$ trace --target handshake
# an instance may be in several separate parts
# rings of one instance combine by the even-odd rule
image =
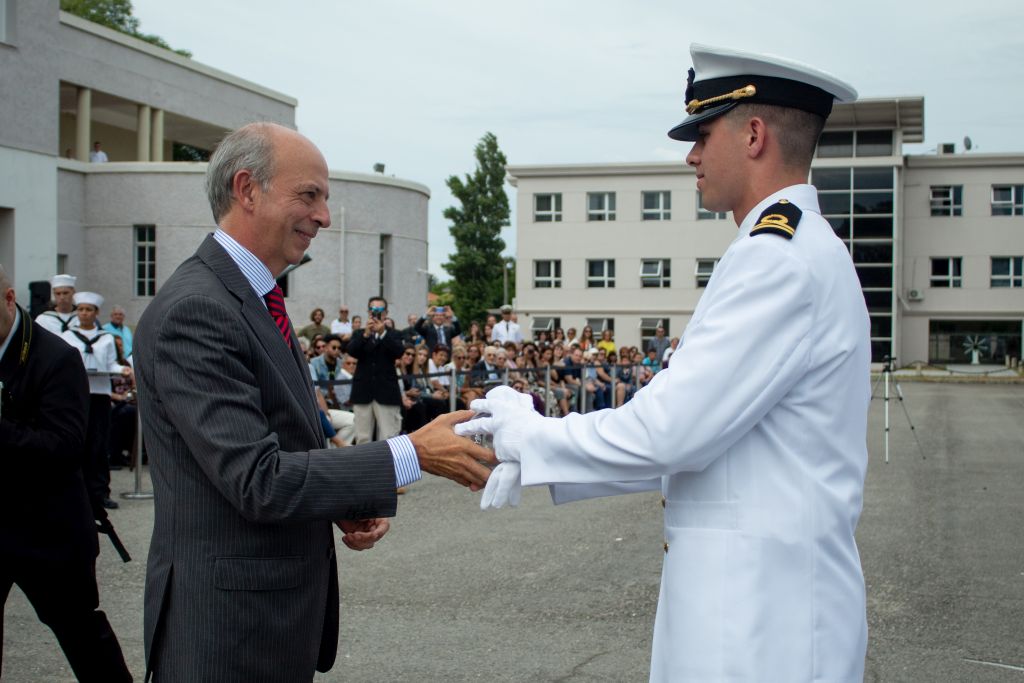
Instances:
[[[423,471],[451,479],[475,491],[482,489],[481,509],[518,505],[521,495],[521,444],[523,435],[544,418],[535,411],[530,397],[505,386],[499,386],[489,391],[485,398],[473,400],[470,411],[460,411],[439,417],[428,425],[410,435]],[[473,437],[490,434],[493,438],[494,452],[466,438],[452,438],[453,434],[457,437]],[[484,464],[497,466],[492,471]]]

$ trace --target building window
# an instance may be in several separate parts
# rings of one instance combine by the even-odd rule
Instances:
[[[135,295],[141,297],[155,296],[156,291],[156,244],[155,225],[134,225],[135,246]]]
[[[929,363],[938,364],[970,362],[976,349],[979,363],[1004,364],[1007,357],[1019,358],[1021,354],[1021,338],[1022,320],[934,320],[929,320]]]
[[[671,195],[670,191],[644,191],[642,194],[642,220],[670,220],[671,214]]]
[[[648,342],[656,336],[656,330],[659,326],[664,328],[666,337],[670,337],[669,322],[666,318],[642,318],[639,325],[641,341],[640,347],[641,351],[646,351]]]
[[[641,263],[640,275],[641,285],[644,288],[666,288],[670,286],[671,274],[670,259],[643,259]]]
[[[559,192],[554,194],[534,194],[534,222],[562,222],[562,196]]]
[[[531,329],[535,337],[537,332],[544,331],[551,332],[555,329],[561,326],[560,319],[559,317],[543,317],[539,316],[532,318]]]
[[[616,198],[614,192],[596,192],[587,194],[587,221],[615,221]]]
[[[962,261],[961,257],[931,258],[931,271],[930,286],[934,288],[960,288],[962,285]]]
[[[606,330],[614,331],[614,318],[586,318],[586,325],[590,327],[597,338]]]
[[[701,191],[697,191],[697,220],[721,219],[725,219],[729,216],[727,212],[714,212],[703,208],[702,195]]]
[[[561,260],[534,260],[534,282],[533,284],[535,288],[561,288]]]
[[[706,287],[717,263],[719,259],[698,259],[696,262],[695,275],[697,288],[702,288]]]
[[[68,255],[59,253],[57,255],[57,260],[56,273],[68,273],[69,271],[68,265],[69,259]]]
[[[1007,287],[1020,288],[1024,285],[1024,268],[1024,257],[1018,256],[1013,257],[992,257],[991,262],[991,277],[990,286],[993,288],[1003,288]]]
[[[606,260],[587,260],[587,287],[594,288],[614,288],[615,284],[615,261],[611,259]]]
[[[387,285],[390,272],[391,257],[391,235],[387,234],[381,234],[379,238],[378,288],[379,295],[387,299],[391,298],[391,293]]]
[[[997,216],[1024,215],[1024,185],[992,185],[992,192],[991,215]]]
[[[859,130],[857,131],[827,131],[822,133],[818,142],[816,154],[817,158],[838,158],[892,156],[894,151],[892,130]]]
[[[931,216],[962,216],[962,185],[951,185],[949,186],[931,186]]]

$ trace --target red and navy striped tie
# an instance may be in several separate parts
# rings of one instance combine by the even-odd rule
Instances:
[[[278,284],[263,297],[275,324],[281,333],[288,347],[292,349],[291,330],[291,324],[286,309],[282,289]]]

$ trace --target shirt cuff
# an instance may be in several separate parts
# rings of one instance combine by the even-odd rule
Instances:
[[[409,437],[405,435],[401,435],[386,440],[391,451],[394,461],[396,480],[396,486],[400,487],[408,485],[420,479],[422,475],[418,462],[415,449]]]

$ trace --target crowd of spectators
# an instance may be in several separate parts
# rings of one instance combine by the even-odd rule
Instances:
[[[403,348],[400,356],[395,359],[394,379],[376,374],[376,381],[395,384],[401,396],[401,431],[411,432],[441,414],[466,407],[492,387],[502,383],[531,396],[538,413],[557,416],[621,406],[666,366],[679,343],[678,338],[668,338],[660,326],[644,348],[616,345],[613,330],[603,330],[597,336],[589,325],[578,331],[574,328],[538,332],[533,339],[525,339],[511,307],[507,306],[485,320],[459,321],[449,306],[431,306],[421,315],[409,314],[402,329],[389,317],[383,325],[401,336]],[[325,326],[323,309],[314,309],[310,315],[311,323],[298,330],[301,344],[310,362],[311,374],[332,411],[353,409],[350,401],[338,401],[339,395],[350,385],[359,360],[346,352],[353,335],[363,334],[358,315],[350,319],[348,306],[341,306],[338,319]],[[326,371],[340,363],[345,367],[345,374]],[[338,422],[332,413],[327,413],[326,422]]]

